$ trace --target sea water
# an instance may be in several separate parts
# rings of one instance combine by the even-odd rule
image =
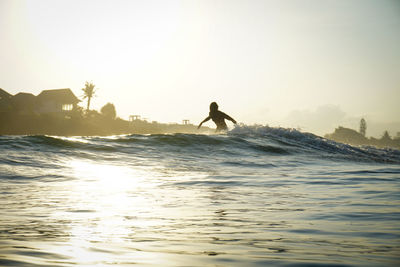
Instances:
[[[133,135],[100,137],[0,136],[0,266],[132,266],[398,266],[400,260],[400,151],[393,149],[361,148],[329,141],[314,135],[290,129],[240,126],[225,134],[217,135],[172,134],[166,135]]]

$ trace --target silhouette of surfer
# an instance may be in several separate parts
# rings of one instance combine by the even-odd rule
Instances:
[[[199,124],[198,129],[200,128],[203,123],[211,119],[213,120],[213,121],[217,126],[216,132],[225,131],[227,130],[227,126],[225,122],[225,119],[232,121],[235,125],[237,123],[233,118],[223,112],[222,113],[219,109],[218,111],[218,106],[216,102],[212,102],[210,105],[210,109],[209,116],[206,118]]]

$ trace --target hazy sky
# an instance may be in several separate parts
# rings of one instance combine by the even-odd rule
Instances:
[[[98,95],[92,102],[93,108],[99,109],[108,102],[114,103],[120,117],[127,119],[130,114],[139,114],[150,119],[165,122],[179,122],[183,119],[188,119],[197,124],[207,115],[210,102],[217,101],[221,109],[240,122],[297,127],[320,134],[333,131],[338,124],[357,128],[361,116],[366,118],[371,133],[373,125],[386,125],[393,134],[400,130],[400,0],[338,0],[216,1],[161,1],[40,0],[30,1],[0,0],[0,87],[13,94],[23,91],[38,94],[44,89],[69,88],[79,97],[86,81],[91,81],[99,88]]]

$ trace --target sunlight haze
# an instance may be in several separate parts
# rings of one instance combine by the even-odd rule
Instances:
[[[393,135],[400,131],[400,1],[393,0],[305,1],[63,1],[44,0],[29,1],[0,0],[0,87],[12,94],[27,92],[37,95],[44,89],[69,88],[80,98],[86,80],[93,82],[98,89],[97,96],[92,101],[92,108],[98,110],[108,102],[116,105],[117,115],[125,119],[134,114],[159,122],[180,122],[186,118],[196,125],[208,115],[210,102],[216,101],[221,109],[242,123],[251,124],[255,123],[297,128],[322,135],[332,131],[340,125],[358,129],[360,119],[364,117],[368,124],[367,135],[380,136],[386,128]],[[208,121],[207,126],[215,126]]]

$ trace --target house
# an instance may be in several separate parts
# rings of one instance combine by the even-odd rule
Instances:
[[[8,99],[11,98],[12,95],[7,92],[1,88],[0,89],[0,100]]]
[[[78,101],[80,101],[73,93],[70,88],[60,89],[43,90],[36,98],[36,111],[40,114],[56,114],[65,115],[76,109]]]
[[[11,97],[13,96],[4,90],[0,88],[0,113],[3,112],[9,112],[11,109],[12,108],[11,103]]]
[[[34,112],[35,108],[36,97],[33,95],[34,94],[21,92],[11,97],[11,102],[13,109],[13,110],[22,115],[26,115],[31,114]]]

